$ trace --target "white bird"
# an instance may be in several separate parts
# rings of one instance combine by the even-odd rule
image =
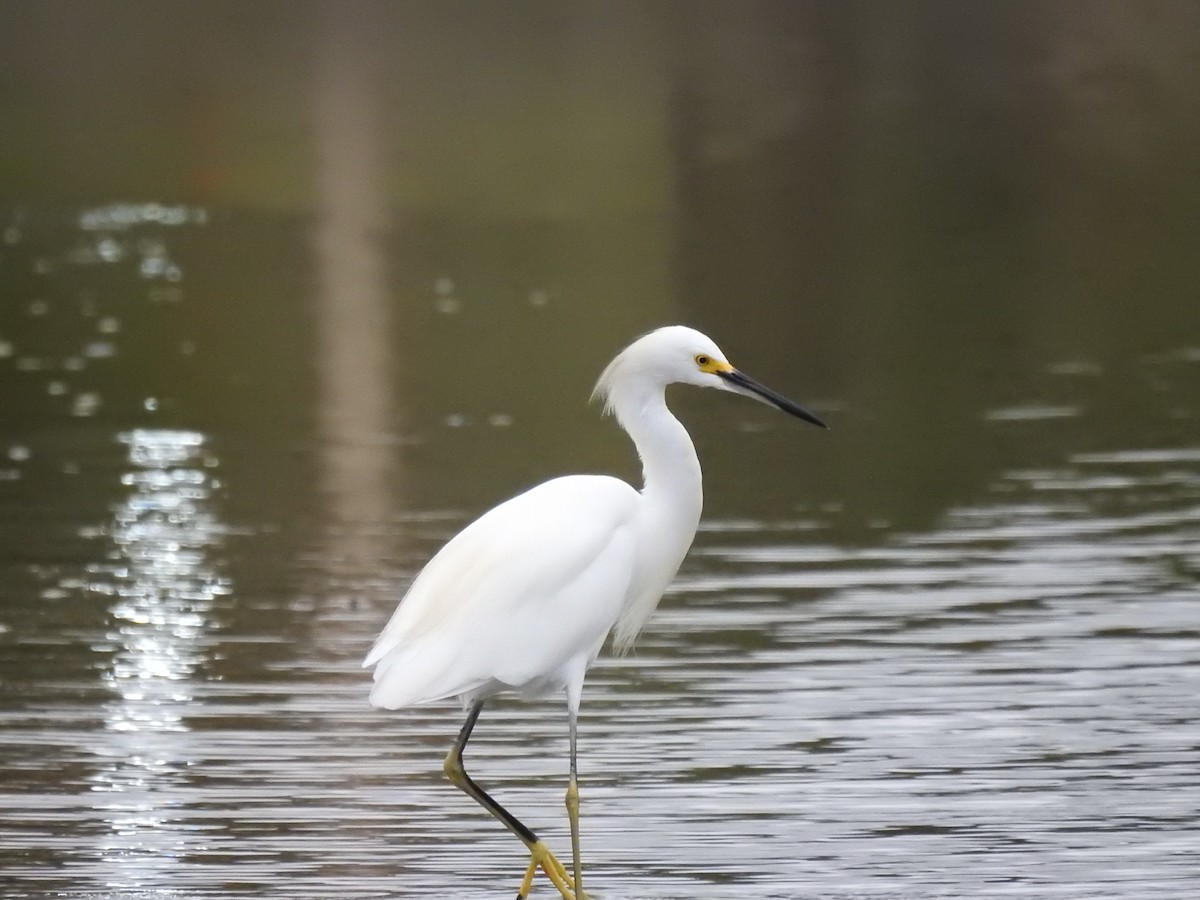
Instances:
[[[665,404],[665,388],[674,382],[719,389],[753,397],[824,428],[819,418],[735,369],[712,340],[692,328],[671,325],[642,336],[619,354],[604,370],[593,392],[633,440],[643,465],[644,486],[640,492],[619,479],[601,475],[572,475],[549,480],[491,509],[450,540],[419,573],[362,665],[375,668],[370,704],[390,710],[458,696],[469,714],[443,765],[448,778],[515,834],[532,855],[517,898],[526,897],[540,867],[566,900],[584,900],[579,844],[576,727],[585,675],[612,630],[617,652],[628,650],[677,571],[694,538],[702,508],[701,469],[689,434]],[[570,769],[566,799],[572,843],[573,878],[535,833],[509,813],[472,780],[463,767],[462,753],[487,698],[506,689],[532,695],[565,689],[569,716]]]

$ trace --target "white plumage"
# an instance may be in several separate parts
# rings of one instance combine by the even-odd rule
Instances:
[[[490,510],[447,543],[418,576],[364,663],[377,666],[371,704],[392,709],[453,696],[486,695],[505,688],[533,691],[562,688],[579,681],[622,609],[635,564],[637,492],[620,480],[602,476],[569,476],[548,481]]]
[[[578,837],[575,749],[576,721],[585,674],[611,631],[618,651],[628,649],[656,606],[693,540],[702,508],[701,471],[690,436],[665,405],[665,387],[674,382],[747,394],[821,426],[820,419],[734,369],[713,341],[690,327],[670,326],[641,337],[617,356],[603,372],[594,392],[633,439],[643,465],[644,484],[641,491],[608,476],[574,475],[547,481],[491,509],[448,542],[420,572],[363,663],[375,667],[371,704],[391,709],[457,696],[472,710],[445,764],[449,777],[524,841],[533,858],[518,896],[524,897],[539,866],[566,898],[582,898]],[[462,769],[461,754],[486,697],[507,688],[528,693],[566,689],[571,739],[571,771],[568,794],[575,871],[573,880],[534,834],[479,788]]]

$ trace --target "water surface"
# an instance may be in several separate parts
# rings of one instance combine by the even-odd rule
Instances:
[[[676,389],[670,400],[693,432],[706,473],[706,515],[692,553],[632,655],[600,658],[585,687],[580,764],[585,859],[596,898],[1189,898],[1196,895],[1200,668],[1200,346],[1190,142],[1186,4],[1148,19],[1117,3],[1084,18],[1016,3],[965,22],[945,3],[874,20],[853,4],[757,5],[743,18],[714,5],[704,25],[669,4],[556,16],[531,6],[510,41],[479,22],[420,21],[421,50],[392,64],[336,49],[375,30],[401,41],[389,17],[309,22],[255,56],[253,13],[217,71],[169,52],[181,26],[145,19],[163,42],[96,87],[74,69],[104,49],[69,27],[80,50],[62,70],[13,83],[60,99],[59,120],[120,86],[170,105],[174,81],[132,77],[134,72],[186,74],[198,92],[179,118],[218,134],[175,184],[171,148],[134,146],[158,166],[124,166],[96,139],[61,191],[4,189],[0,228],[0,891],[11,898],[492,897],[512,895],[526,864],[519,844],[444,781],[440,762],[462,719],[453,703],[394,714],[370,710],[361,659],[415,572],[446,538],[493,503],[553,473],[599,470],[637,479],[632,448],[585,398],[600,367],[632,335],[668,320],[707,328],[737,364],[830,420],[825,434],[737,398]],[[566,716],[560,698],[490,704],[467,754],[477,778],[565,855]],[[277,74],[240,102],[212,87],[260,66]],[[102,104],[78,126],[94,137],[138,108]],[[45,123],[12,117],[18,147],[37,148]],[[500,150],[515,113],[531,155]],[[53,43],[27,16],[4,31]],[[287,152],[245,155],[264,130]],[[505,79],[478,76],[488,52],[504,63]],[[473,46],[472,66],[451,65],[458,46]],[[126,35],[119,15],[98,35]]]

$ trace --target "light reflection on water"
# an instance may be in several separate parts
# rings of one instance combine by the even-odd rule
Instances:
[[[109,598],[109,630],[93,648],[106,660],[101,678],[115,696],[104,704],[104,731],[91,746],[99,762],[91,781],[93,808],[105,823],[94,851],[102,863],[102,882],[142,896],[176,896],[179,892],[171,883],[175,862],[196,849],[182,822],[182,797],[195,756],[186,719],[195,699],[195,676],[210,654],[214,643],[213,600],[230,592],[231,584],[216,570],[213,558],[226,532],[211,506],[216,460],[206,448],[204,435],[191,431],[138,428],[119,436],[128,449],[129,469],[120,478],[129,493],[115,510],[111,523],[96,534],[111,547],[87,573],[87,593]]]

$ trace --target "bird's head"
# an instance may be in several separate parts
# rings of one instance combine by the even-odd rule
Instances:
[[[616,357],[603,372],[592,395],[605,401],[606,409],[613,410],[623,389],[638,385],[661,387],[675,382],[723,390],[748,396],[822,427],[828,427],[815,415],[746,375],[731,364],[716,343],[697,330],[684,326],[667,326],[651,332],[637,339]]]

